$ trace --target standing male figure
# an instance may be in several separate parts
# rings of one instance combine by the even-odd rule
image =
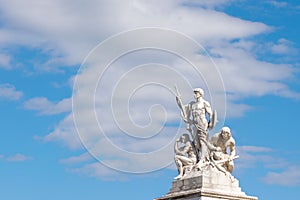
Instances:
[[[200,161],[202,160],[203,162],[208,155],[208,146],[207,148],[208,137],[207,128],[213,128],[214,124],[213,113],[209,102],[203,99],[204,91],[200,88],[195,88],[193,91],[195,100],[184,106],[182,105],[181,101],[180,96],[176,96],[177,103],[181,111],[181,115],[183,119],[186,123],[186,129],[193,134],[194,138],[194,142],[197,149],[199,151]],[[207,120],[207,116],[208,118],[210,120]]]

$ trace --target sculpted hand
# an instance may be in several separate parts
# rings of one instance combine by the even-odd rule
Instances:
[[[234,160],[234,156],[230,156],[228,160],[229,161],[233,161]]]
[[[186,124],[186,131],[187,129],[190,133],[191,129],[189,124],[188,124]]]

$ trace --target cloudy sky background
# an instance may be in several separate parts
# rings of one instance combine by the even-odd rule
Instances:
[[[172,164],[158,171],[142,173],[144,169],[160,169],[172,161],[171,149],[163,151],[157,156],[134,162],[134,153],[147,153],[165,149],[183,131],[178,109],[174,100],[173,82],[179,86],[185,104],[194,98],[187,87],[203,87],[207,98],[220,115],[220,123],[230,126],[237,142],[240,159],[236,161],[235,176],[239,179],[243,190],[248,194],[257,196],[261,199],[296,199],[300,184],[298,118],[300,93],[299,88],[299,22],[300,5],[293,1],[275,1],[265,0],[257,2],[224,0],[182,1],[79,1],[11,1],[0,0],[0,66],[1,138],[0,143],[1,199],[105,199],[151,199],[165,194],[169,189],[173,178],[177,173]],[[92,57],[92,50],[100,43],[116,34],[145,27],[154,27],[176,32],[198,42],[208,53],[213,61],[203,54],[203,49],[187,45],[180,40],[152,39],[159,45],[177,49],[191,58],[197,65],[196,69],[177,55],[155,49],[146,49],[129,53],[119,58],[100,76],[100,69],[94,67],[89,61],[98,62],[104,55]],[[91,149],[96,153],[102,153],[100,159],[122,171],[137,171],[141,174],[123,173],[101,164],[87,152],[80,140],[76,128],[91,146],[99,144],[102,148]],[[83,87],[91,85],[92,77],[98,77],[98,84],[89,94],[96,94],[93,98],[83,93],[76,93],[76,83],[80,80]],[[130,153],[130,157],[125,159],[103,143],[103,136],[98,133],[104,133],[114,144]],[[155,35],[141,34],[122,44],[123,49],[129,48],[138,41]],[[73,96],[78,97],[75,110],[80,112],[80,126],[75,127],[72,106]],[[107,56],[121,48],[116,42],[107,46]],[[95,107],[93,114],[89,107],[91,102]],[[222,100],[226,93],[226,103]]]

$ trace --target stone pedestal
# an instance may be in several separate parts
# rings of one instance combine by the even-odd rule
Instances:
[[[243,192],[239,186],[239,181],[229,174],[226,174],[211,166],[203,171],[192,171],[179,180],[175,180],[172,182],[172,186],[169,192],[164,196],[154,200],[223,200],[257,200],[257,197],[248,196]]]

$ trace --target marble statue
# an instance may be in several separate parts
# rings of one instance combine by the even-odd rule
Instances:
[[[193,89],[195,101],[191,101],[188,105],[183,105],[180,94],[175,86],[177,92],[176,101],[181,111],[182,118],[186,124],[186,129],[190,132],[193,137],[193,141],[195,145],[197,152],[198,152],[199,160],[204,162],[209,155],[208,146],[208,134],[207,130],[213,128],[215,124],[216,120],[216,112],[211,109],[210,103],[203,98],[204,92],[202,88],[197,88]]]
[[[234,160],[240,156],[236,155],[235,142],[229,127],[223,127],[220,132],[215,133],[210,138],[208,131],[213,129],[217,121],[216,116],[216,111],[212,111],[210,103],[203,98],[204,93],[201,88],[197,88],[193,89],[195,101],[192,101],[186,105],[183,105],[180,95],[176,87],[175,88],[177,93],[176,100],[181,112],[181,117],[186,124],[186,128],[190,133],[185,133],[175,142],[174,149],[175,155],[174,159],[178,169],[178,175],[174,178],[170,191],[164,196],[154,199],[158,200],[202,200],[200,199],[211,200],[221,199],[228,200],[257,200],[257,197],[246,195],[239,186],[239,182],[232,174],[234,167]],[[192,141],[190,139],[191,135]]]
[[[235,141],[233,138],[229,127],[223,127],[220,133],[215,134],[211,137],[210,142],[213,146],[217,147],[219,149],[216,151],[212,151],[211,155],[212,157],[212,161],[216,163],[216,165],[219,169],[225,173],[227,172],[232,173],[234,166],[233,160],[238,157],[236,155],[235,145]]]
[[[184,174],[190,171],[195,165],[197,161],[196,155],[188,134],[183,134],[180,138],[176,140],[174,147],[175,155],[175,162],[177,166],[179,174],[178,176],[173,179],[178,179],[182,178]],[[181,143],[184,145],[181,147],[179,147],[179,143]]]
[[[183,105],[180,94],[175,86],[177,92],[176,99],[177,104],[180,109],[182,118],[186,124],[186,128],[190,133],[194,140],[191,143],[187,134],[183,137],[189,142],[184,142],[189,145],[192,153],[192,147],[195,147],[193,153],[197,160],[196,166],[190,167],[191,163],[196,164],[192,161],[187,162],[188,157],[184,157],[184,155],[180,154],[182,161],[184,158],[184,164],[176,157],[179,153],[177,146],[178,146],[178,141],[176,141],[175,146],[175,161],[178,168],[179,174],[176,179],[182,178],[185,173],[182,169],[182,165],[189,165],[190,168],[197,168],[198,170],[202,170],[209,165],[213,166],[225,174],[230,176],[233,170],[234,166],[233,160],[237,158],[235,148],[235,142],[228,127],[223,127],[220,133],[214,134],[209,140],[208,131],[214,127],[217,120],[216,117],[216,111],[212,111],[212,109],[209,102],[203,99],[204,92],[202,88],[197,88],[193,89],[195,101],[191,101],[188,105]]]

